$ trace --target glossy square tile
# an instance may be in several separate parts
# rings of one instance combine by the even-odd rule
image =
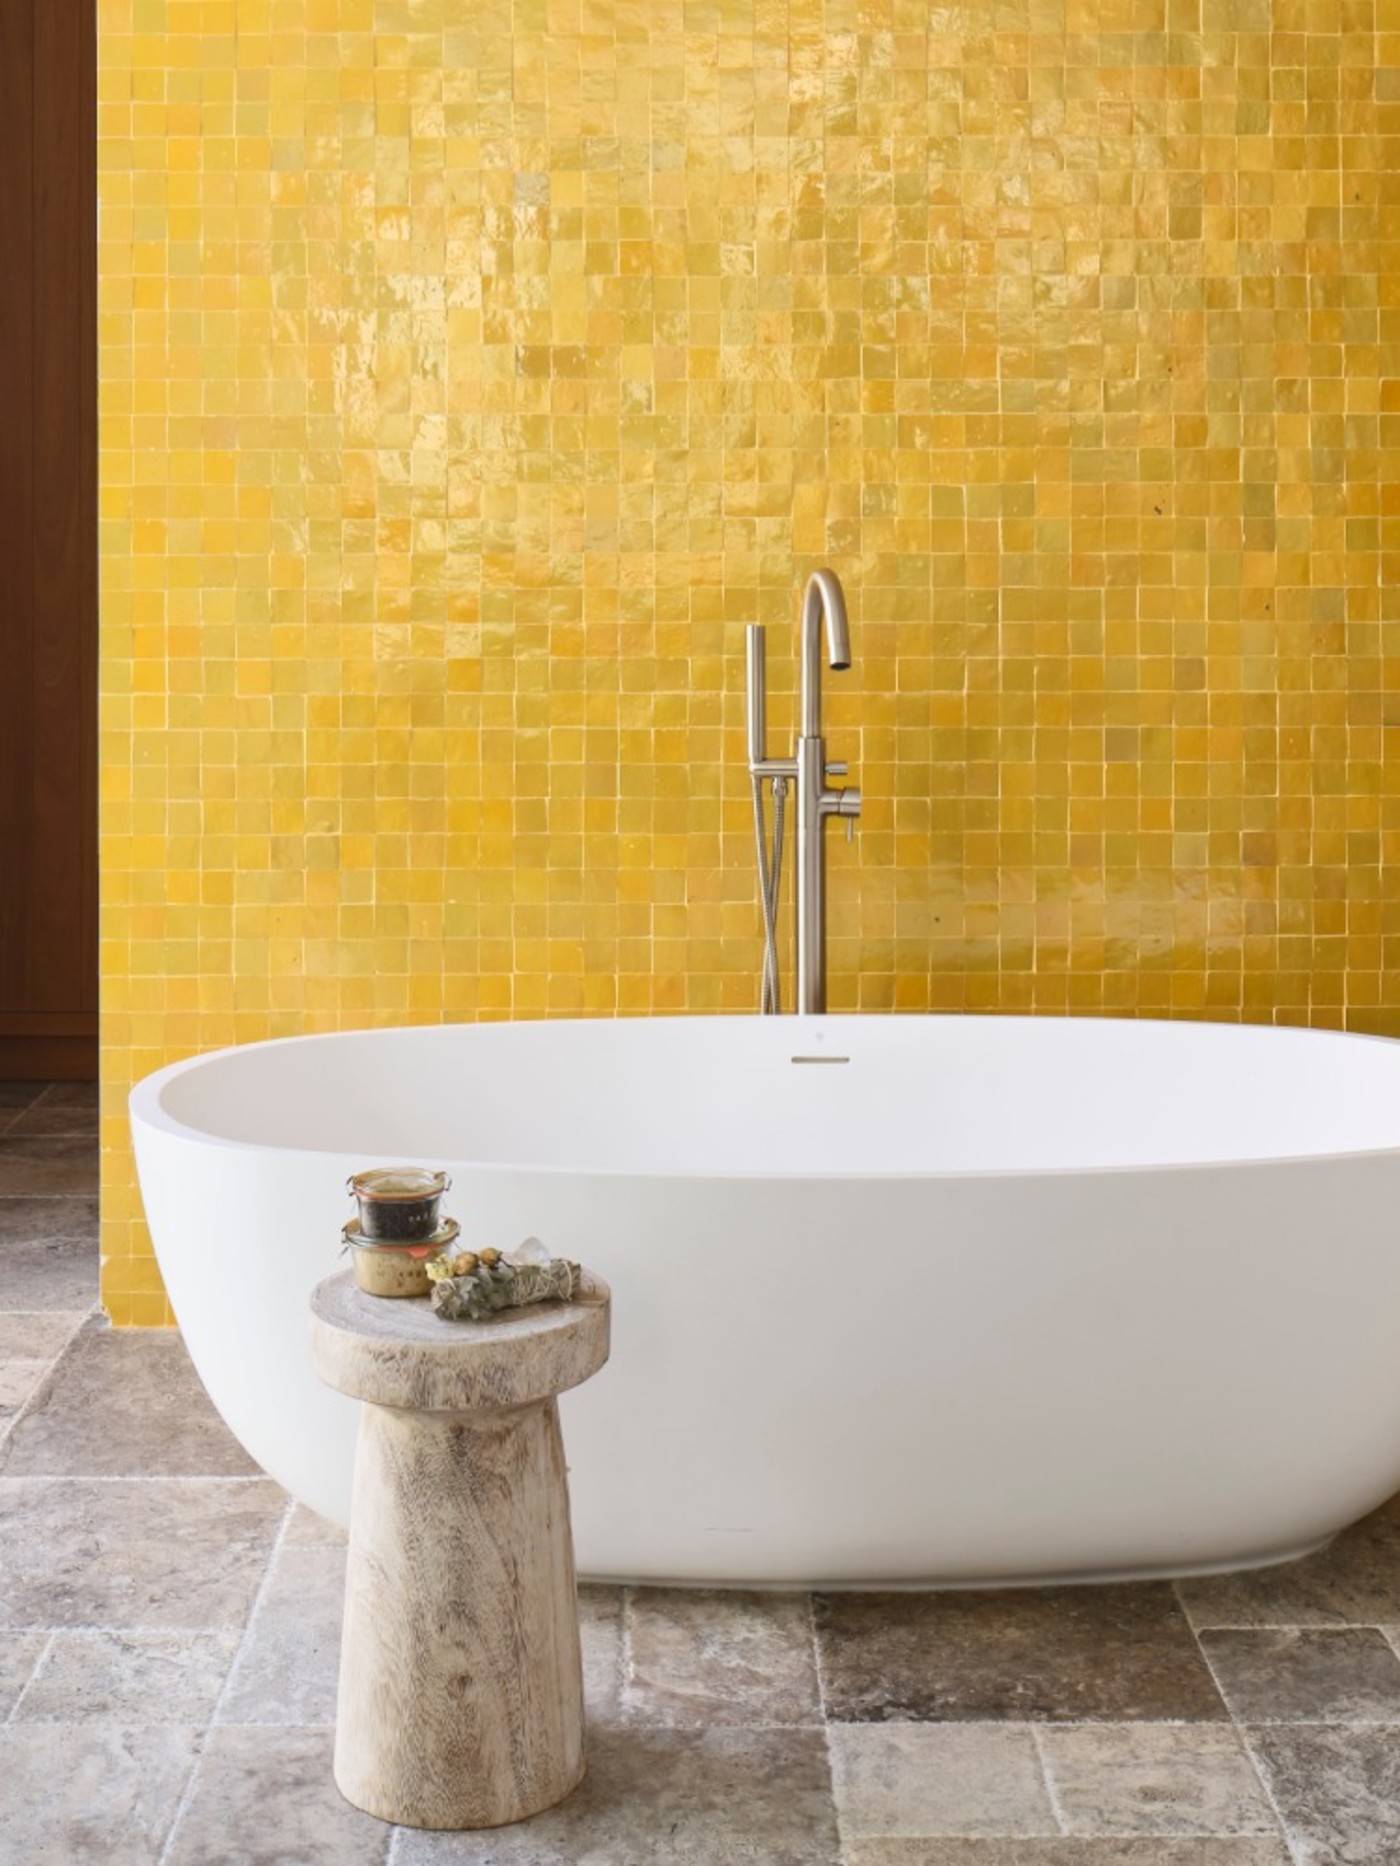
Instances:
[[[260,0],[231,43],[226,7],[104,0],[99,29],[101,689],[105,1298],[119,1323],[164,1322],[122,1111],[133,1074],[206,1047],[303,1031],[456,1019],[754,1009],[760,944],[744,751],[743,624],[768,623],[774,741],[792,719],[796,606],[804,574],[825,561],[846,580],[855,661],[826,687],[832,744],[866,799],[852,846],[830,839],[831,983],[836,1008],[1206,1016],[1400,1032],[1390,881],[1400,824],[1393,735],[1392,22],[1367,0],[1060,6],[785,0],[776,5],[442,7],[433,0]]]
[[[1168,1585],[1143,1585],[933,1594],[833,1594],[816,1598],[818,1649],[828,1716],[834,1721],[894,1721],[1224,1719],[1226,1710]]]

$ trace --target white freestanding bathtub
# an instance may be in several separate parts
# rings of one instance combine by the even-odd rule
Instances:
[[[315,1381],[306,1349],[308,1291],[338,1265],[349,1170],[399,1162],[449,1166],[465,1243],[511,1246],[530,1232],[601,1273],[615,1292],[612,1363],[562,1404],[580,1573],[599,1578],[780,1585],[945,1584],[1174,1572],[1281,1560],[1317,1544],[1400,1486],[1400,1044],[1309,1031],[1185,1023],[931,1016],[564,1021],[387,1030],[275,1041],[193,1058],[148,1077],[130,1097],[141,1184],[163,1276],[192,1357],[216,1405],[256,1461],[325,1516],[346,1519],[357,1408]]]

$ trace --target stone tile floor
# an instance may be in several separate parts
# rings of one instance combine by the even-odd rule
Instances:
[[[1400,1858],[1400,1498],[1318,1555],[1285,1569],[1185,1583],[985,1593],[795,1596],[585,1588],[581,1600],[591,1724],[589,1779],[563,1806],[530,1823],[478,1837],[391,1830],[345,1805],[329,1774],[344,1541],[258,1473],[211,1412],[175,1334],[111,1333],[96,1314],[95,1106],[89,1089],[0,1086],[0,1866],[651,1866],[739,1866],[1383,1866]]]

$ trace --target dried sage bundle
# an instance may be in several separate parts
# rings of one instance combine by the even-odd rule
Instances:
[[[478,1260],[476,1267],[461,1275],[442,1277],[434,1282],[431,1297],[433,1311],[446,1320],[488,1321],[504,1311],[551,1300],[570,1301],[578,1295],[582,1274],[580,1265],[561,1258],[514,1264],[502,1258],[490,1263]]]

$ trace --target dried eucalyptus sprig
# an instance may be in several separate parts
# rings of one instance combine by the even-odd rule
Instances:
[[[563,1258],[512,1265],[495,1252],[483,1252],[474,1267],[461,1274],[440,1274],[434,1283],[431,1299],[434,1312],[446,1320],[488,1321],[502,1312],[550,1300],[570,1301],[578,1295],[582,1274],[580,1266]]]

